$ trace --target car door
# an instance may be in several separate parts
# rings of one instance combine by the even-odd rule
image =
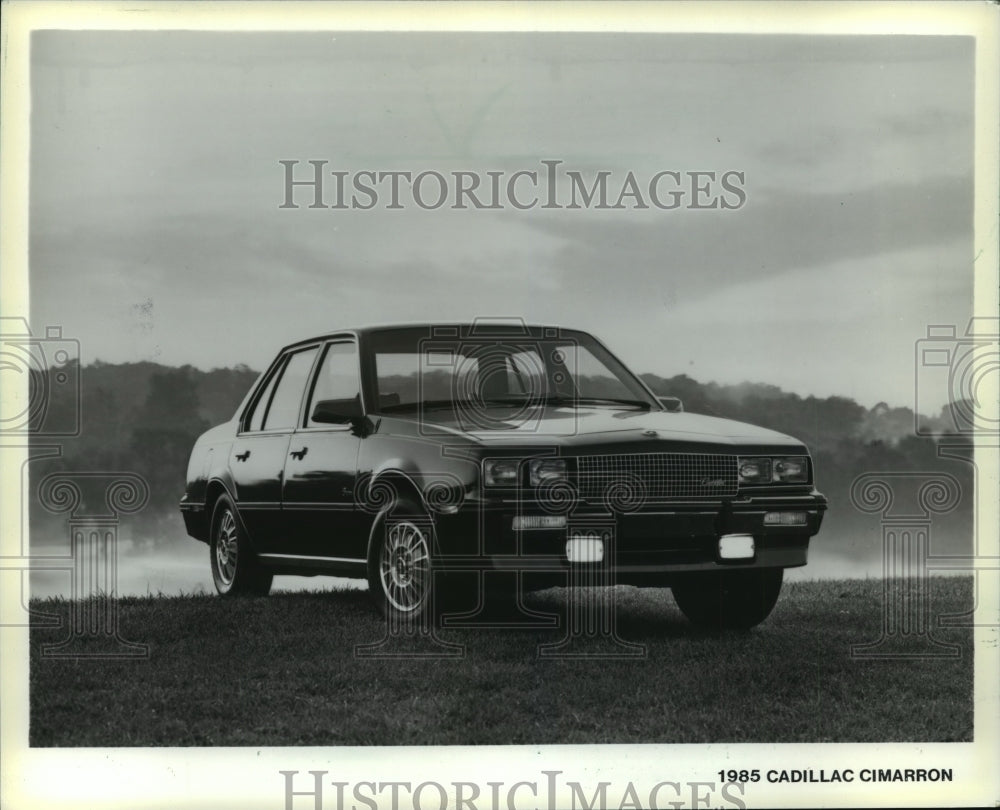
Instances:
[[[341,561],[359,561],[364,559],[367,539],[361,525],[365,514],[355,503],[358,456],[362,439],[354,426],[348,423],[332,424],[315,420],[317,404],[347,403],[356,410],[360,405],[360,381],[358,347],[353,339],[332,341],[324,349],[306,407],[304,425],[294,433],[286,461],[282,497],[287,533],[284,544],[287,554],[331,558]]]
[[[290,438],[300,416],[303,393],[318,352],[318,345],[288,353],[265,382],[243,421],[241,430],[232,446],[229,463],[235,487],[238,510],[258,552],[265,553],[272,551],[284,533],[281,509],[282,481]]]

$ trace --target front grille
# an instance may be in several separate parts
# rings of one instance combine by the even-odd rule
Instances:
[[[581,456],[577,460],[577,485],[580,496],[589,499],[601,499],[614,508],[637,508],[647,500],[732,497],[737,494],[738,480],[737,457],[733,455],[672,453]]]

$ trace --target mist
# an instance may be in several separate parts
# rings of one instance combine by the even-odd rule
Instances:
[[[53,396],[45,418],[70,425],[83,414],[79,435],[66,439],[58,456],[47,455],[43,445],[28,466],[30,553],[68,557],[70,552],[68,516],[43,501],[46,480],[69,480],[80,492],[79,508],[85,515],[102,512],[106,493],[100,488],[118,476],[141,482],[149,500],[133,514],[121,514],[118,529],[117,594],[127,596],[213,593],[207,546],[187,536],[177,505],[183,490],[189,452],[199,434],[209,427],[229,419],[258,373],[245,367],[202,371],[148,364],[93,364],[79,367],[79,398]],[[875,474],[893,482],[895,507],[921,514],[914,481],[952,481],[959,497],[951,513],[933,516],[930,555],[967,556],[973,554],[973,468],[959,451],[969,438],[959,433],[947,407],[937,416],[920,415],[908,408],[890,408],[883,402],[869,409],[846,397],[802,397],[765,382],[730,385],[698,381],[683,374],[668,378],[646,372],[645,379],[656,394],[680,396],[686,410],[764,426],[797,437],[809,447],[815,464],[816,487],[828,497],[830,505],[820,533],[811,543],[809,566],[788,572],[789,580],[882,577],[882,514],[865,512],[852,491],[860,475]],[[70,559],[63,570],[33,572],[30,579],[32,596],[73,596]],[[364,586],[362,582],[331,577],[276,577],[274,589],[295,591]]]
[[[160,528],[156,538],[133,535],[134,526],[124,525],[117,540],[117,558],[115,592],[119,597],[214,595],[207,544],[186,536],[180,515],[162,514],[156,523]],[[786,581],[845,579],[879,579],[883,577],[882,537],[880,524],[874,522],[868,529],[856,530],[848,536],[823,530],[811,541],[808,565],[786,570]],[[31,549],[33,555],[65,558],[65,568],[32,571],[30,575],[30,598],[83,598],[91,595],[97,584],[73,586],[73,571],[68,526],[61,533],[56,525],[49,524],[33,537]],[[281,575],[275,577],[272,592],[295,592],[368,588],[365,580],[326,576],[306,577]],[[955,549],[958,544],[939,537],[939,546]],[[969,571],[932,571],[935,575],[961,575]]]

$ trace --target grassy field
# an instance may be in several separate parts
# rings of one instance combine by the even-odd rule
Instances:
[[[460,658],[363,658],[354,649],[383,639],[386,630],[361,591],[274,594],[270,598],[229,601],[210,596],[129,598],[117,603],[121,637],[149,645],[147,659],[114,661],[41,657],[40,646],[65,640],[68,630],[36,626],[31,630],[30,739],[32,746],[188,746],[779,742],[806,741],[971,741],[973,722],[972,637],[969,629],[936,629],[935,639],[960,646],[959,657],[906,660],[852,659],[850,646],[879,639],[883,613],[882,584],[878,579],[787,583],[772,617],[749,634],[712,636],[696,632],[677,610],[668,591],[618,588],[618,633],[627,641],[646,646],[644,657],[617,660],[592,656],[573,659],[539,656],[539,646],[559,641],[566,634],[560,629],[443,629],[439,639],[465,648]],[[972,578],[931,579],[931,616],[965,612],[972,607]],[[552,590],[529,596],[528,606],[567,622],[566,590]],[[425,638],[390,639],[384,651],[418,653],[438,649]],[[580,638],[570,648],[577,653],[609,653],[618,649],[602,639]],[[75,603],[42,599],[31,607],[67,619]]]

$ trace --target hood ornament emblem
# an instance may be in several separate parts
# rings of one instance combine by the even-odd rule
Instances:
[[[657,431],[652,429],[647,429],[642,432],[642,436],[653,438],[657,437],[659,435]]]

